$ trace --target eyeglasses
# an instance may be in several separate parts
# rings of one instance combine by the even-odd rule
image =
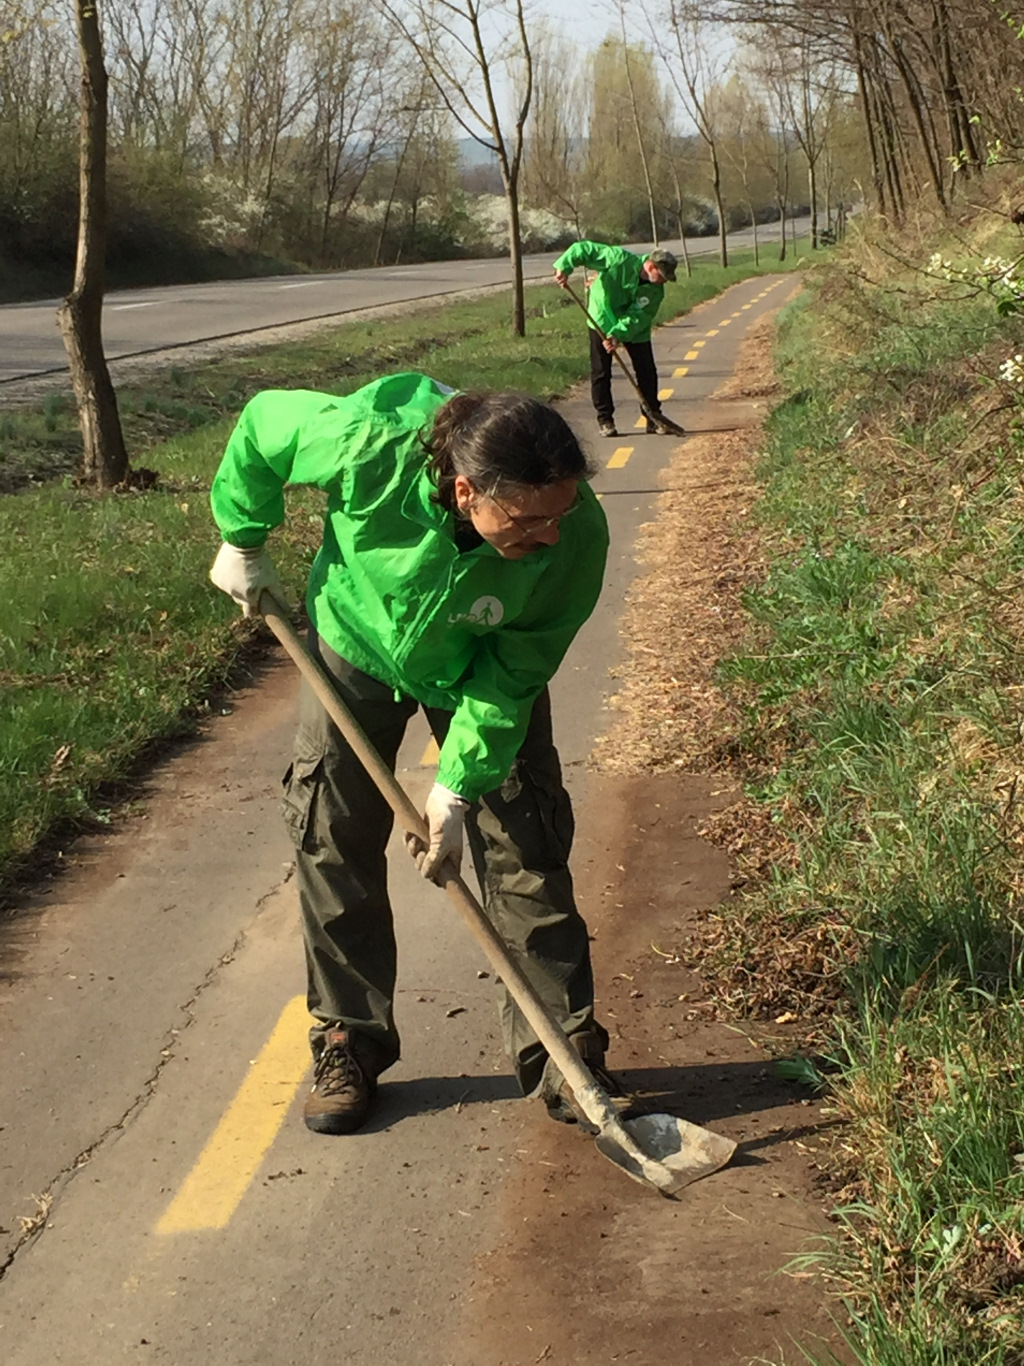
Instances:
[[[533,534],[539,531],[544,531],[560,522],[577,511],[583,503],[578,492],[575,501],[563,512],[551,517],[530,517],[522,518],[511,513],[498,498],[491,494],[487,495],[490,499],[514,525],[527,534]]]

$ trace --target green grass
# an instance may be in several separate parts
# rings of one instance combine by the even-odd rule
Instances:
[[[547,398],[562,393],[586,373],[585,322],[576,306],[552,286],[528,288],[528,337],[516,340],[509,335],[510,304],[504,293],[469,303],[430,304],[402,317],[344,324],[304,341],[255,350],[195,368],[175,364],[144,383],[119,386],[118,401],[126,438],[134,465],[153,465],[150,453],[172,438],[208,428],[217,441],[225,436],[224,420],[233,418],[255,391],[276,387],[303,387],[345,394],[383,373],[418,367],[457,387],[517,387]],[[35,405],[4,405],[0,388],[0,493],[12,492],[75,472],[81,457],[81,438],[73,402],[68,396],[54,395]],[[667,287],[662,320],[687,311],[738,280],[780,268],[767,261],[755,270],[746,251],[725,271],[703,259],[695,262],[693,275]]]
[[[847,1124],[835,1152],[838,1237],[812,1260],[838,1283],[848,1312],[847,1356],[865,1366],[1021,1366],[1024,1360],[1024,941],[1021,907],[1024,830],[1017,779],[1024,755],[1022,563],[1024,396],[998,386],[998,362],[1021,347],[1021,322],[997,317],[986,300],[944,300],[908,273],[873,294],[838,262],[786,319],[779,359],[791,392],[769,422],[759,518],[772,563],[763,585],[748,597],[752,649],[721,664],[721,681],[743,705],[742,754],[750,795],[789,836],[793,858],[739,904],[721,971],[769,977],[772,941],[813,944],[820,971],[774,985],[775,997],[807,1018],[832,1001],[828,1093]]]
[[[400,319],[344,325],[301,343],[274,347],[192,370],[179,367],[118,393],[134,464],[157,470],[160,484],[152,491],[101,496],[53,473],[72,469],[80,445],[70,404],[54,396],[35,408],[0,412],[0,479],[19,490],[0,499],[0,707],[0,888],[27,871],[42,838],[73,823],[106,818],[111,782],[126,776],[155,743],[187,732],[254,633],[237,620],[233,605],[206,582],[218,537],[208,509],[208,488],[236,414],[252,394],[267,387],[310,387],[343,394],[386,372],[417,367],[456,387],[520,388],[548,398],[564,392],[588,370],[584,323],[577,309],[551,286],[528,291],[529,331],[525,340],[511,337],[507,296],[423,309]],[[321,504],[314,492],[295,489],[289,496],[289,522],[274,536],[274,555],[294,601],[301,602],[307,569],[320,538]],[[684,311],[755,270],[742,260],[725,272],[702,262],[690,279],[669,288],[665,317]]]

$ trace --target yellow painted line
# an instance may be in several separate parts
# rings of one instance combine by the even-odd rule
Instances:
[[[158,1234],[225,1228],[274,1140],[310,1064],[308,1036],[309,1018],[304,995],[288,1001],[269,1039],[260,1052],[188,1176],[155,1227]]]
[[[420,760],[421,766],[431,766],[437,764],[439,759],[439,748],[435,739],[432,735]]]
[[[735,319],[740,317],[740,313],[739,311],[732,313],[731,317]]]
[[[723,320],[719,323],[719,327],[722,328],[731,325],[731,318]]]
[[[718,329],[712,329],[705,335],[709,338],[713,337],[718,335]]]
[[[706,346],[706,340],[698,340],[693,343],[694,349],[700,349]]]
[[[646,418],[641,414],[634,424],[635,429],[642,429],[646,427]]]
[[[673,372],[673,378],[679,378],[688,374],[689,366],[683,366],[681,367],[677,367]]]
[[[661,388],[658,392],[658,400],[661,402],[671,398],[674,392],[674,388]]]
[[[609,461],[606,468],[620,468],[624,467],[635,448],[631,446],[624,446],[616,449]],[[644,423],[645,419],[642,418],[639,422]]]
[[[748,310],[752,307],[752,303],[749,303],[742,306],[742,310]]]
[[[700,354],[698,350],[694,349],[685,353],[684,358],[687,361],[692,361],[698,359]]]

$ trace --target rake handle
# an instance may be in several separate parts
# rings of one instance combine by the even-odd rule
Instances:
[[[443,887],[491,964],[574,1093],[588,1118],[601,1129],[611,1120],[617,1122],[617,1115],[606,1093],[598,1085],[567,1038],[565,1032],[512,957],[509,949],[460,875],[445,862]],[[331,685],[325,672],[305,647],[273,595],[264,590],[257,606],[267,625],[302,673],[324,708],[372,779],[404,829],[428,842],[429,830],[426,822]]]

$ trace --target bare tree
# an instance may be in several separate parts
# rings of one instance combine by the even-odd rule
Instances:
[[[592,98],[587,143],[587,176],[596,215],[604,226],[631,235],[648,230],[642,224],[654,218],[653,233],[657,237],[657,206],[654,189],[659,176],[656,155],[662,150],[664,129],[670,124],[670,96],[658,78],[656,58],[643,42],[626,41],[620,36],[610,36],[602,42],[590,61]],[[637,201],[643,201],[643,211],[637,209]],[[644,157],[638,155],[639,147],[644,147]]]
[[[74,42],[68,43],[67,17],[47,4],[9,4],[0,23],[0,181],[0,201],[12,216],[28,213],[60,171],[73,144],[78,106],[78,73],[74,59]]]
[[[708,154],[711,186],[719,222],[719,256],[722,267],[728,266],[727,222],[722,190],[722,171],[720,149],[720,134],[715,122],[714,90],[723,80],[728,63],[718,29],[705,18],[706,11],[699,0],[668,0],[668,11],[662,16],[655,15],[651,0],[639,0],[652,37],[681,103],[694,124]]]
[[[506,200],[513,281],[513,333],[525,336],[525,310],[519,192],[525,129],[533,94],[533,59],[523,0],[410,0],[407,9],[401,9],[391,0],[375,0],[419,58],[441,102],[464,131],[497,158]],[[496,79],[500,68],[511,78],[514,90],[511,132],[507,131],[499,109]]]
[[[114,391],[102,344],[102,312],[106,234],[107,86],[97,0],[76,0],[76,22],[81,64],[79,212],[77,255],[73,288],[58,310],[58,321],[68,356],[84,445],[82,476],[106,489],[123,482],[128,475],[128,460]]]
[[[677,146],[680,140],[678,132],[668,127],[665,131],[665,140],[662,161],[667,166],[674,193],[673,211],[676,217],[686,277],[692,276],[692,265],[686,240],[686,231],[687,223],[684,213],[685,198],[678,170]]]
[[[627,37],[625,0],[620,0],[618,5],[621,33],[624,69],[629,96],[630,107],[637,145],[637,149],[643,172],[650,218],[652,240],[656,247],[659,243],[659,230],[650,165],[641,117],[636,84],[633,78],[630,56],[630,47]]]
[[[751,131],[754,157],[769,181],[780,223],[779,246],[779,261],[785,260],[787,253],[787,226],[789,210],[793,151],[796,143],[787,121],[789,104],[785,91],[785,63],[779,56],[772,32],[753,35],[741,54],[740,65],[753,90],[754,108]]]
[[[325,263],[331,261],[330,232],[332,220],[348,216],[370,169],[383,150],[401,135],[401,112],[393,96],[398,75],[393,61],[395,40],[373,13],[360,12],[346,0],[335,0],[320,15],[317,27],[306,35],[303,70],[318,73],[312,96],[312,121],[304,140],[306,159],[311,166],[320,215],[320,257]]]
[[[572,221],[578,238],[586,236],[583,222],[590,200],[586,145],[587,123],[591,101],[589,83],[584,80],[576,48],[542,28],[532,40],[534,52],[534,98],[531,116],[531,134],[526,140],[523,164],[523,192],[530,201]]]
[[[759,264],[758,214],[764,199],[757,181],[762,177],[762,169],[756,154],[756,130],[761,112],[755,94],[738,75],[734,75],[724,86],[712,93],[712,102],[715,108],[715,122],[721,131],[721,145],[724,158],[739,179],[752,226],[754,258],[755,264]]]

